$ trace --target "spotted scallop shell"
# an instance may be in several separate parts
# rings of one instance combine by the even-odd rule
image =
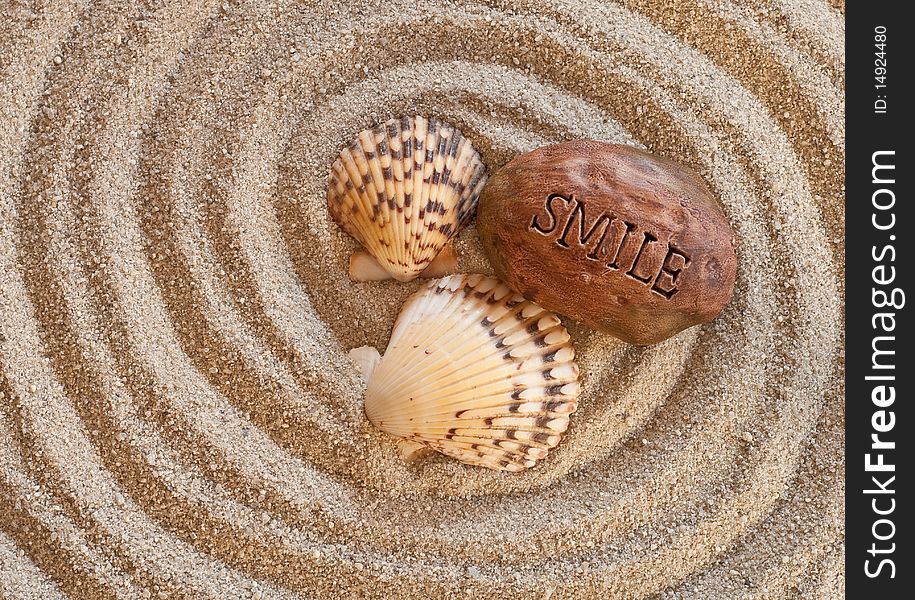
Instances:
[[[570,337],[556,315],[521,297],[495,278],[478,275],[454,275],[430,282],[407,300],[395,324],[387,350],[381,358],[358,348],[353,357],[368,371],[365,413],[371,422],[385,432],[425,446],[466,463],[507,471],[519,471],[534,465],[558,444],[577,406],[579,369],[575,363]]]
[[[331,216],[340,227],[358,241],[378,265],[372,265],[367,257],[354,255],[350,270],[354,278],[360,280],[379,279],[384,272],[403,282],[417,278],[449,244],[455,235],[473,219],[480,191],[486,179],[480,156],[459,130],[435,118],[427,119],[418,116],[395,119],[361,132],[333,163],[328,184],[328,205]],[[446,254],[452,271],[455,265],[453,254]],[[442,271],[442,266],[433,266],[433,273]]]

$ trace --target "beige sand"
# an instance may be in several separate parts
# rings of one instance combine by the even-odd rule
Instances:
[[[820,0],[553,2],[252,2],[154,1],[125,11],[120,3],[64,1],[1,4],[0,47],[0,595],[11,598],[351,598],[504,597],[531,598],[840,598],[843,592],[842,207],[844,50],[842,6]],[[648,349],[630,347],[569,321],[580,355],[585,390],[567,437],[542,465],[520,475],[484,471],[437,456],[413,467],[400,463],[391,440],[370,428],[361,411],[362,384],[344,354],[355,345],[384,346],[397,308],[418,284],[353,284],[344,273],[354,243],[330,222],[324,204],[326,170],[337,150],[360,129],[391,116],[416,112],[444,117],[462,128],[492,168],[541,143],[581,137],[634,143],[689,164],[705,176],[726,209],[741,241],[736,295],[719,320]],[[489,272],[473,227],[459,237],[464,270]]]

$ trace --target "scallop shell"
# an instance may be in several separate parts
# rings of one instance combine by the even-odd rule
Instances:
[[[391,276],[402,281],[414,280],[473,218],[480,191],[485,183],[484,166],[470,142],[455,128],[437,119],[427,119],[418,116],[393,119],[361,133],[333,164],[328,182],[328,205],[331,216],[340,227],[358,241]]]
[[[387,433],[422,444],[465,463],[516,472],[532,466],[558,444],[568,426],[570,416],[576,409],[580,386],[570,336],[556,316],[515,293],[497,279],[480,275],[454,275],[430,282],[406,301],[396,322],[386,352],[378,362],[358,348],[353,357],[363,363],[376,363],[368,377],[365,412],[371,422]]]

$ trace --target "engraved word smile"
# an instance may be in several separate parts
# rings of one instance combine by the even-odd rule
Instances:
[[[661,242],[657,236],[644,229],[640,234],[638,226],[605,212],[600,214],[589,227],[587,223],[585,204],[573,196],[554,193],[546,197],[544,205],[545,214],[534,214],[529,229],[547,237],[556,236],[556,246],[566,250],[584,249],[586,259],[593,261],[602,261],[605,268],[612,271],[619,271],[626,276],[648,286],[652,292],[670,300],[678,291],[678,279],[691,261],[687,255],[672,244]]]

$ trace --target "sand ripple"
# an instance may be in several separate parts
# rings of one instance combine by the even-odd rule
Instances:
[[[0,510],[0,593],[15,598],[543,597],[548,598],[835,598],[843,592],[842,216],[844,17],[824,1],[677,2],[514,2],[211,2],[179,0],[124,7],[66,1],[13,7],[0,26]],[[515,476],[468,467],[438,456],[413,467],[400,463],[390,439],[372,429],[361,412],[362,385],[345,353],[363,343],[384,347],[398,306],[418,284],[353,284],[344,273],[354,243],[330,222],[324,205],[326,172],[334,155],[358,130],[390,117],[415,112],[443,117],[459,126],[492,168],[543,143],[585,137],[639,145],[689,164],[705,175],[735,227],[740,243],[736,296],[718,320],[649,349],[634,348],[569,321],[581,357],[584,391],[569,434],[544,465]],[[472,227],[458,241],[465,271],[490,272]]]

